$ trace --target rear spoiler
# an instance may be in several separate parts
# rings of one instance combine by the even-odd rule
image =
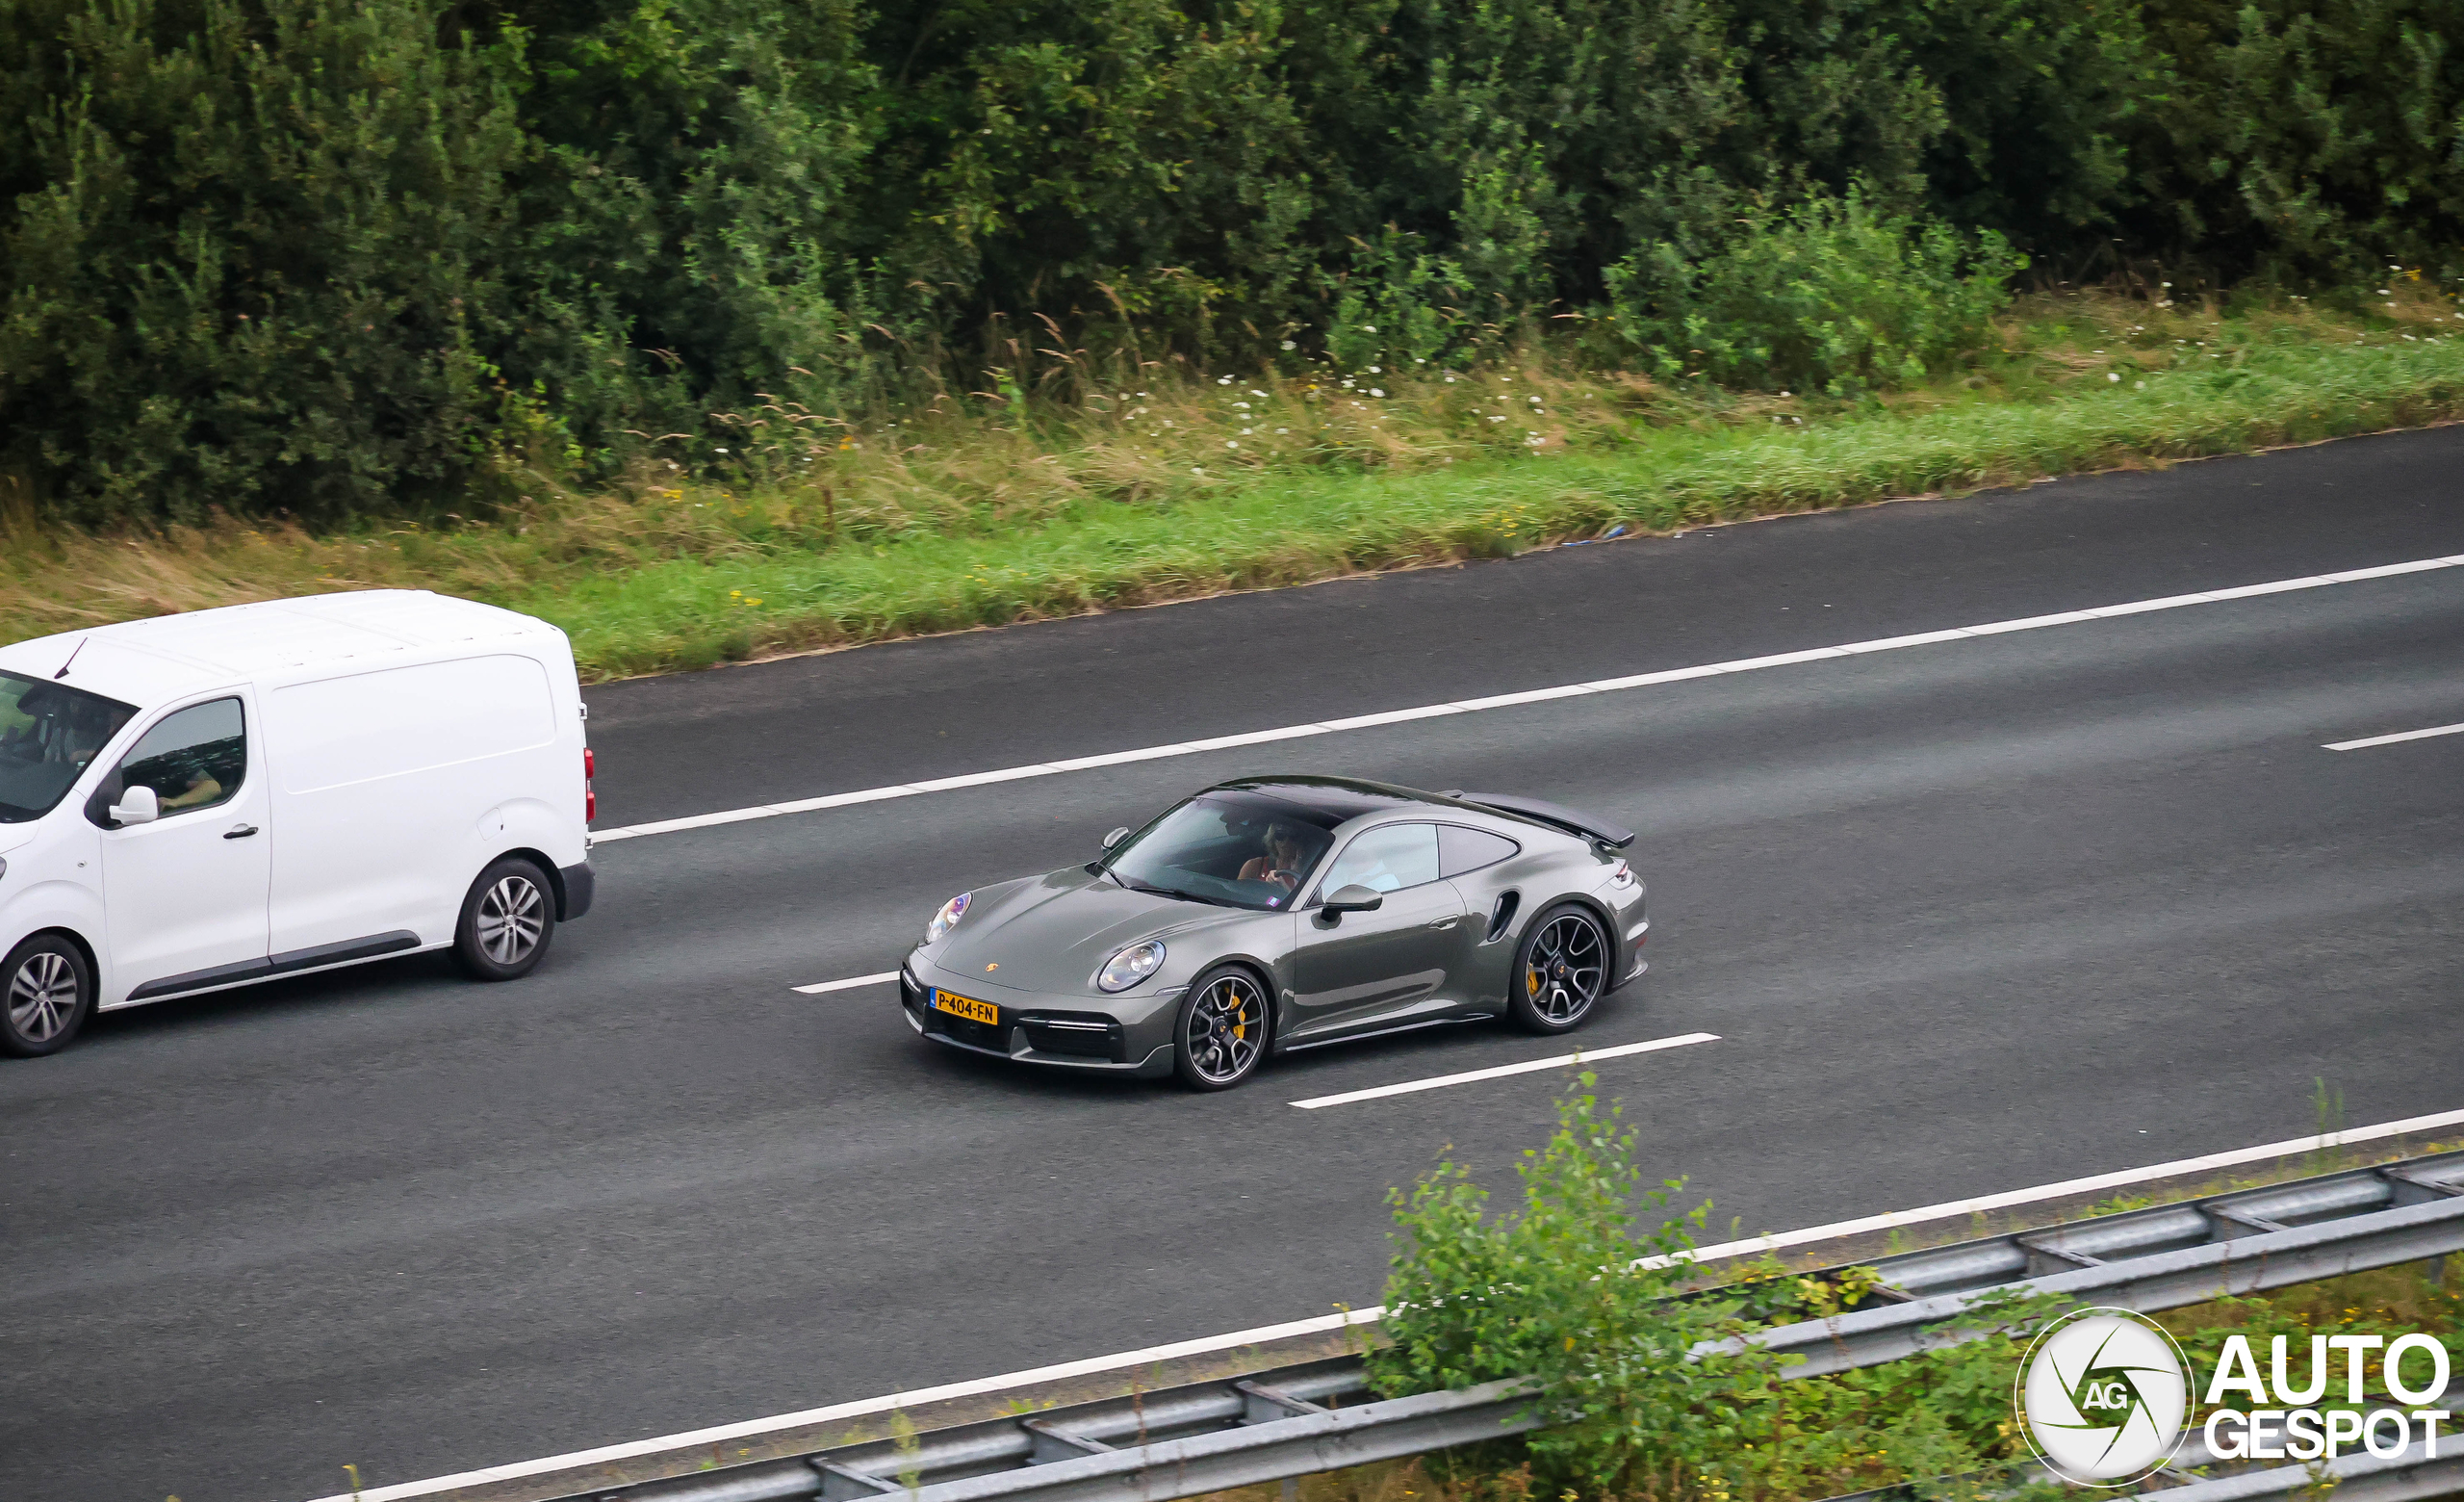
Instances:
[[[1595,842],[1609,849],[1626,849],[1637,837],[1635,833],[1606,820],[1544,800],[1458,790],[1446,795],[1556,827]]]

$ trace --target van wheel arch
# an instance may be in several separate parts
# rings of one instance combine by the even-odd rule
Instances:
[[[568,894],[563,872],[556,863],[542,851],[531,847],[516,847],[501,852],[483,863],[479,869],[483,870],[500,861],[511,857],[531,861],[545,873],[551,886],[556,916],[560,922],[566,919],[568,912]]]

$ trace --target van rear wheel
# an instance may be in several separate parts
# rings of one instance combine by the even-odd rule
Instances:
[[[28,1057],[55,1053],[72,1041],[90,1014],[94,1003],[94,981],[81,950],[64,937],[54,934],[35,936],[18,945],[0,965],[0,1053]]]
[[[492,981],[511,980],[530,972],[544,955],[555,927],[553,890],[545,872],[531,861],[519,856],[501,858],[481,872],[467,893],[457,924],[454,952],[465,971],[475,978]]]

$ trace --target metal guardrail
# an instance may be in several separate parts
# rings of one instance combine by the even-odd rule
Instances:
[[[1527,1384],[1510,1380],[1461,1390],[1373,1400],[1360,1360],[1344,1358],[1264,1370],[1242,1377],[934,1430],[907,1441],[876,1440],[681,1477],[571,1494],[561,1502],[1161,1502],[1508,1436],[1543,1426]],[[2035,1291],[2151,1311],[2464,1251],[2464,1152],[1884,1258],[1875,1264],[1886,1280],[1868,1308],[1755,1334],[1755,1344],[1805,1359],[1785,1375],[1805,1378],[1886,1362],[1966,1337],[1938,1328],[1993,1291]],[[2347,1483],[2395,1489],[2339,1502],[2407,1502],[2449,1463],[2444,1457],[2409,1469],[2391,1460]],[[2207,1487],[2256,1483],[2240,1476],[2165,1490],[2182,1502],[2229,1502],[2268,1490],[2204,1493]]]
[[[2379,1458],[2365,1453],[2341,1457],[2318,1466],[2296,1464],[2242,1473],[2133,1494],[2163,1497],[2169,1502],[2254,1502],[2287,1496],[2316,1486],[2331,1487],[2336,1502],[2422,1502],[2464,1493],[2464,1445],[2451,1441],[2442,1453],[2431,1459],[2418,1441],[2395,1457]]]
[[[2464,1152],[2452,1152],[2103,1216],[2040,1230],[1888,1256],[1870,1262],[1892,1290],[1921,1297],[2060,1273],[2106,1262],[2299,1227],[2374,1211],[2464,1195]]]

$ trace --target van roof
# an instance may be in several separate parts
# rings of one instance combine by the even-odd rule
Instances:
[[[424,590],[371,590],[335,593],[178,613],[40,637],[0,648],[0,669],[48,680],[67,664],[66,684],[143,708],[184,693],[293,669],[426,658],[439,648],[561,635],[555,627],[524,614]]]

